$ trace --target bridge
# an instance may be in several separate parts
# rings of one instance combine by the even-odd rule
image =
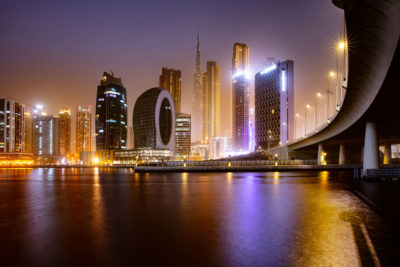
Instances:
[[[341,106],[332,119],[317,131],[303,139],[290,142],[285,146],[272,149],[271,153],[278,154],[280,159],[317,159],[320,164],[327,162],[339,164],[352,163],[363,163],[363,169],[378,169],[380,165],[379,158],[379,146],[384,144],[384,163],[389,163],[391,155],[390,144],[400,143],[400,48],[399,44],[400,28],[400,1],[396,0],[333,0],[334,5],[344,10],[348,44],[348,82],[345,96]]]

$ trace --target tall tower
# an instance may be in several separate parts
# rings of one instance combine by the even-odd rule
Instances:
[[[246,44],[235,43],[233,48],[232,69],[232,148],[237,151],[249,151],[249,137],[250,139],[249,130],[249,76],[249,49]]]
[[[33,153],[33,120],[31,112],[28,109],[24,114],[24,152],[27,153]]]
[[[33,151],[35,155],[46,156],[54,156],[59,155],[59,147],[58,143],[59,135],[58,126],[59,118],[42,113],[39,115],[34,117],[34,149]]]
[[[77,153],[85,151],[91,151],[91,133],[92,129],[91,124],[91,117],[92,119],[91,113],[90,106],[86,108],[79,106],[78,107],[77,113],[76,128],[76,151]]]
[[[119,149],[126,150],[127,128],[127,105],[126,90],[122,83],[121,78],[117,78],[105,72],[104,73],[97,90],[96,111],[95,125],[96,131],[96,150],[117,150]]]
[[[202,128],[202,106],[203,98],[202,81],[202,77],[200,63],[200,50],[199,31],[197,31],[196,57],[194,80],[193,100],[192,105],[192,141],[198,141],[202,139],[202,134],[201,136]]]
[[[181,113],[181,71],[179,70],[164,68],[162,68],[162,73],[159,78],[159,86],[168,90],[172,96],[174,101],[175,108],[177,113]]]
[[[220,73],[220,69],[216,61],[207,61],[207,72],[203,74],[203,136],[202,138],[204,143],[209,143],[210,139],[214,137],[218,137],[220,134]]]
[[[294,139],[294,64],[292,60],[288,60],[283,62],[275,62],[270,65],[264,70],[256,74],[255,79],[255,124],[256,146],[267,149],[285,144],[289,141]]]
[[[24,146],[24,106],[14,101],[5,99],[0,99],[0,152],[23,152]]]
[[[71,152],[71,120],[72,118],[70,109],[62,109],[59,113],[58,128],[59,126],[59,140],[58,138],[59,146],[59,151],[60,155],[64,155],[72,153]]]

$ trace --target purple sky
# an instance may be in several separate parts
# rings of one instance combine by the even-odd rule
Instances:
[[[343,31],[343,12],[335,7],[329,0],[256,0],[238,1],[234,0],[162,1],[57,1],[5,0],[0,10],[1,54],[0,77],[3,82],[0,98],[9,98],[28,105],[43,104],[49,114],[57,114],[62,107],[70,107],[75,111],[76,105],[95,105],[96,91],[103,71],[112,71],[121,78],[127,90],[129,110],[129,125],[135,100],[145,90],[158,85],[158,77],[163,66],[182,69],[182,108],[184,112],[191,112],[196,33],[197,25],[200,29],[202,72],[208,59],[217,61],[221,67],[222,97],[222,130],[230,130],[230,113],[229,106],[232,47],[235,42],[245,42],[250,48],[250,62],[252,75],[262,70],[268,56],[281,60],[292,59],[295,64],[295,110],[303,114],[306,101],[314,98],[315,92],[326,90],[326,74],[335,67],[334,42]]]

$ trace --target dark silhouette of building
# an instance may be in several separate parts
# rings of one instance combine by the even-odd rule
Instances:
[[[105,72],[104,73],[101,82],[97,89],[96,110],[95,126],[96,130],[96,150],[113,150],[126,149],[127,135],[127,105],[126,90],[123,85],[120,78],[117,78]]]
[[[172,97],[168,90],[161,88],[153,88],[146,91],[138,97],[134,107],[133,116],[134,146],[135,149],[149,148],[154,150],[159,149],[169,149],[172,153],[175,148],[175,111]]]
[[[24,146],[24,106],[14,101],[5,99],[0,99],[0,152],[23,152]]]
[[[287,143],[288,140],[294,140],[294,134],[293,128],[294,124],[294,82],[293,61],[289,60],[284,62],[276,62],[266,67],[266,69],[256,74],[255,79],[255,132],[256,146],[266,149]]]

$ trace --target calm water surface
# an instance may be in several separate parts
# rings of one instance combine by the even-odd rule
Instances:
[[[373,262],[362,235],[362,223],[373,238],[382,223],[377,215],[348,190],[348,180],[353,178],[347,173],[307,172],[213,173],[167,173],[139,174],[129,169],[72,169],[0,169],[0,254],[3,266],[23,265],[28,266],[118,265],[135,265],[238,266],[355,266]]]

